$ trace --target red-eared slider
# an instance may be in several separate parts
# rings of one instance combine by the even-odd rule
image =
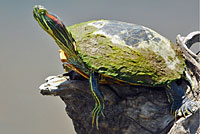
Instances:
[[[69,69],[71,69],[79,73],[89,79],[93,95],[96,102],[92,117],[92,124],[96,123],[97,128],[98,126],[98,119],[104,108],[104,99],[98,87],[99,82],[114,83],[124,83],[133,85],[150,86],[160,86],[165,87],[168,98],[171,105],[171,109],[176,115],[183,116],[193,113],[196,109],[196,103],[188,99],[181,88],[176,83],[176,81],[184,76],[185,66],[185,61],[180,50],[172,42],[149,28],[142,26],[118,21],[104,20],[96,20],[73,25],[66,28],[62,21],[57,16],[50,13],[42,6],[35,6],[33,12],[34,18],[47,33],[51,35],[61,49],[61,56],[63,61]]]

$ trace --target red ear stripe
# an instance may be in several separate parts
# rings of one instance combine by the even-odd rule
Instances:
[[[62,23],[59,21],[61,20],[59,20],[55,17],[47,13],[45,14],[51,19],[62,27],[63,27]]]

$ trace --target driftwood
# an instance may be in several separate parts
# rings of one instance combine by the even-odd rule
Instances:
[[[159,88],[136,86],[105,85],[100,85],[100,89],[104,95],[105,103],[105,108],[104,113],[106,117],[100,116],[99,123],[99,130],[96,129],[96,127],[92,127],[91,119],[92,115],[92,110],[94,107],[94,102],[88,81],[76,73],[74,72],[70,72],[63,75],[53,76],[48,77],[45,83],[40,86],[40,90],[43,95],[50,95],[59,96],[65,102],[66,106],[66,111],[69,116],[72,120],[74,125],[75,131],[79,134],[167,134],[200,134],[200,112],[199,110],[195,113],[186,117],[182,117],[175,121],[173,116],[170,112],[170,106],[168,102],[166,94],[164,89]],[[177,36],[177,44],[182,50],[184,56],[186,60],[187,68],[186,75],[190,75],[193,83],[192,83],[195,88],[191,89],[187,81],[182,79],[178,81],[179,86],[186,91],[187,97],[195,101],[200,102],[200,60],[199,56],[191,51],[190,48],[195,42],[199,42],[200,32],[194,32],[185,37]]]

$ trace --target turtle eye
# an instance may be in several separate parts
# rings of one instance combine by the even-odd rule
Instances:
[[[43,15],[45,15],[47,11],[44,9],[39,9],[38,12],[38,14]]]

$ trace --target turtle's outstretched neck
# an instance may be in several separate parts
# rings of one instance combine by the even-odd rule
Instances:
[[[84,71],[85,72],[87,71],[85,68],[83,63],[79,56],[78,57],[75,45],[75,41],[73,38],[71,33],[70,33],[62,22],[56,15],[49,13],[48,12],[43,6],[37,5],[36,5],[33,10],[33,15],[36,20],[43,29],[52,37],[61,49],[65,52],[67,59],[67,61],[69,64],[76,65],[76,67]]]
[[[37,5],[34,7],[33,14],[33,15],[36,20],[45,31],[53,38],[60,48],[64,51],[69,55],[71,55],[72,53],[73,57],[76,52],[75,53],[75,48],[74,43],[75,45],[75,40],[73,38],[71,34],[66,28],[65,26],[59,18],[54,14],[50,14],[43,6]]]
[[[77,61],[77,57],[79,59],[78,55],[77,54],[75,45],[75,41],[72,36],[72,35],[66,28],[64,24],[62,24],[63,28],[61,29],[62,28],[57,28],[55,33],[54,33],[57,38],[56,39],[54,38],[56,43],[57,43],[60,48],[64,51],[69,61],[73,62]],[[57,27],[57,26],[58,25],[54,26]]]
[[[63,38],[65,40],[61,41],[63,40],[55,40],[55,41],[62,50],[63,51],[64,51],[66,57],[66,61],[69,65],[68,67],[75,71],[80,72],[80,74],[87,78],[89,77],[87,76],[89,72],[85,67],[85,66],[78,54],[76,50],[75,41],[73,38],[71,33],[65,28],[64,24],[63,23],[63,30],[61,29],[57,32],[61,32],[60,34]]]
[[[53,34],[57,34],[56,37],[57,35],[57,39],[55,39],[56,42],[62,50],[66,51],[64,52],[76,53],[75,46],[75,41],[72,36],[71,34],[66,28],[64,24],[62,24],[62,28],[58,28],[60,27],[57,28],[55,33]],[[57,26],[57,25],[53,27],[56,28]]]

